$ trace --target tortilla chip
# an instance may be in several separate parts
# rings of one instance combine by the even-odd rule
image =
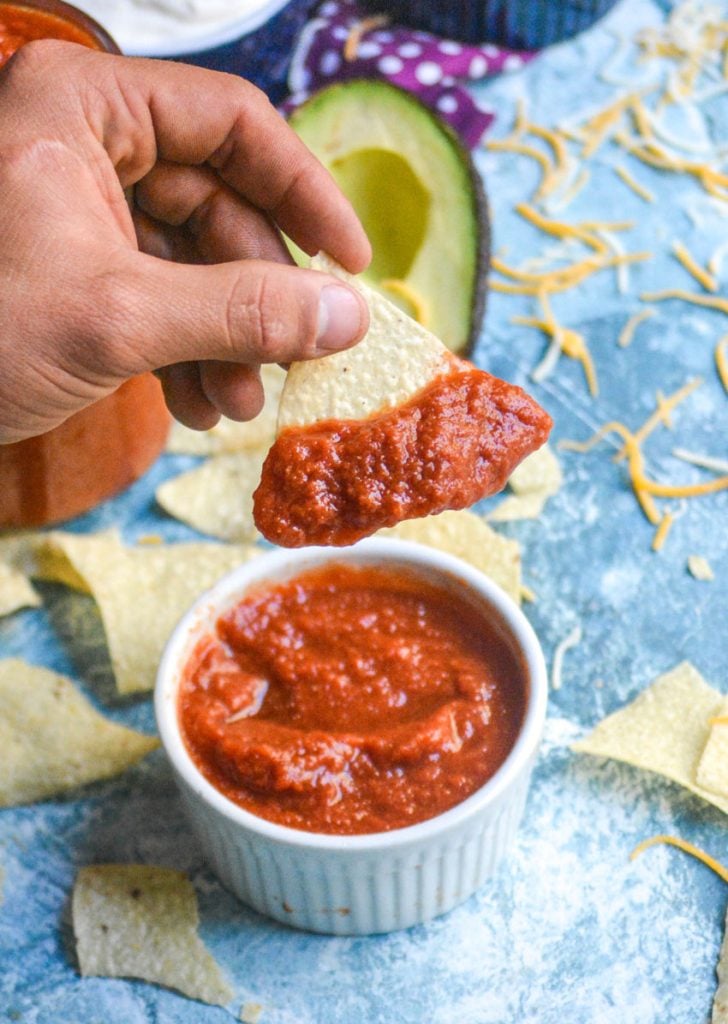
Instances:
[[[690,663],[683,662],[671,671],[659,677],[630,704],[604,719],[589,736],[573,745],[575,751],[614,759],[661,774],[728,813],[728,794],[719,795],[695,781],[699,762],[709,736],[709,719],[720,715],[724,700],[721,694],[710,687]]]
[[[92,594],[99,607],[118,690],[122,695],[152,689],[161,654],[174,626],[191,604],[220,577],[261,552],[252,546],[185,543],[157,546],[125,547],[116,533],[85,535],[56,532],[46,535],[38,550],[39,572],[42,578],[58,581]]]
[[[262,1004],[250,1002],[246,1002],[241,1008],[240,1015],[240,1021],[244,1024],[260,1024],[264,1009]]]
[[[716,969],[718,980],[718,988],[714,997],[711,1019],[711,1024],[728,1024],[728,913],[724,928],[724,935],[721,947],[719,959]]]
[[[265,393],[265,404],[258,416],[248,422],[237,422],[223,417],[216,426],[207,431],[194,431],[174,421],[168,441],[167,451],[178,454],[205,455],[226,454],[270,446],[275,438],[279,401],[286,375],[285,371],[275,364],[261,366],[261,377]]]
[[[559,462],[549,446],[544,445],[526,458],[512,473],[508,481],[508,485],[514,493],[506,497],[487,517],[490,521],[501,522],[539,518],[548,498],[558,492],[562,483],[562,472]]]
[[[41,602],[40,598],[25,575],[17,569],[7,563],[0,561],[0,617],[10,614],[22,608],[39,606]]]
[[[375,536],[415,541],[459,557],[487,575],[496,583],[518,604],[521,599],[521,570],[520,547],[517,541],[502,536],[488,526],[480,517],[468,510],[456,511],[447,511],[435,516],[403,522],[392,528],[380,530]]]
[[[158,738],[144,735],[107,720],[95,710],[69,679],[41,667],[31,665],[19,659],[0,660],[0,806],[12,806],[45,799],[81,785],[117,775],[136,763],[159,745]]]
[[[710,731],[697,768],[696,781],[700,786],[728,800],[728,697],[723,702],[717,717],[725,720],[709,723]]]
[[[78,874],[72,896],[72,917],[81,975],[136,978],[175,989],[187,996],[210,1004],[225,1006],[235,995],[225,980],[218,965],[197,935],[199,918],[195,891],[185,874],[168,868],[133,864],[83,867]]]
[[[266,450],[259,449],[255,451],[215,456],[198,468],[163,483],[156,491],[156,500],[166,512],[203,533],[234,542],[254,540],[259,535],[253,520],[253,493],[259,481]]]
[[[690,555],[687,560],[688,569],[691,575],[696,579],[702,581],[714,581],[714,574],[708,561],[703,556],[695,555]]]
[[[541,514],[548,498],[546,492],[534,492],[521,495],[508,495],[487,515],[487,519],[492,522],[506,522],[530,519],[537,519]]]
[[[278,421],[278,432],[288,427],[306,425],[328,419],[357,420],[404,403],[436,377],[448,373],[451,368],[451,357],[446,347],[435,337],[377,292],[370,289],[358,279],[344,273],[338,265],[328,257],[320,255],[311,261],[312,268],[341,277],[364,294],[370,309],[370,326],[365,338],[353,348],[312,360],[291,365],[282,393]]]

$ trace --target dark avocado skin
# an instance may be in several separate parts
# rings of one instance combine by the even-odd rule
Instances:
[[[481,333],[486,312],[491,255],[491,222],[489,205],[483,182],[470,153],[450,126],[413,94],[393,84],[377,80],[378,86],[404,95],[410,103],[417,105],[422,113],[430,119],[440,133],[445,134],[467,173],[469,181],[475,223],[477,227],[475,262],[470,309],[470,319],[466,344],[457,354],[467,357],[471,356]],[[364,83],[371,85],[372,79],[353,79],[327,86],[310,97],[296,109],[295,114],[319,100],[323,92],[340,91]]]

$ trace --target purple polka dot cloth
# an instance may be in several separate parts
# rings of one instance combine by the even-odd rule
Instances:
[[[469,148],[475,147],[494,120],[494,113],[478,103],[464,87],[465,82],[479,80],[491,75],[520,68],[536,54],[529,51],[517,52],[489,44],[473,45],[439,38],[429,33],[391,25],[380,26],[362,34],[353,59],[347,60],[343,50],[352,33],[368,16],[353,0],[325,0],[301,34],[293,56],[289,72],[290,97],[286,104],[287,110],[297,106],[318,88],[336,81],[366,78],[385,79],[413,93],[438,114],[454,129]]]

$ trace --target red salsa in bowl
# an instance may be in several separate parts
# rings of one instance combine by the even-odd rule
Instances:
[[[195,644],[183,670],[178,693],[179,728],[188,753],[201,774],[232,803],[277,824],[312,832],[345,835],[384,832],[426,821],[463,801],[492,777],[511,752],[523,722],[528,684],[526,666],[484,608],[455,590],[428,581],[421,574],[398,567],[358,566],[333,562],[279,583],[257,584]]]

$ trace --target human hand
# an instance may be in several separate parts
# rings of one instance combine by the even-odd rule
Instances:
[[[169,408],[184,423],[202,430],[215,424],[221,412],[235,419],[252,419],[263,405],[259,363],[302,360],[353,344],[364,335],[369,317],[361,296],[336,279],[292,266],[279,229],[310,254],[324,249],[353,273],[364,269],[372,255],[362,227],[334,181],[254,86],[237,77],[174,63],[109,56],[67,43],[44,41],[25,45],[0,72],[0,324],[0,443],[16,441],[51,429],[75,412],[115,390],[125,379],[148,370],[158,371]],[[133,211],[123,190],[136,187]]]

